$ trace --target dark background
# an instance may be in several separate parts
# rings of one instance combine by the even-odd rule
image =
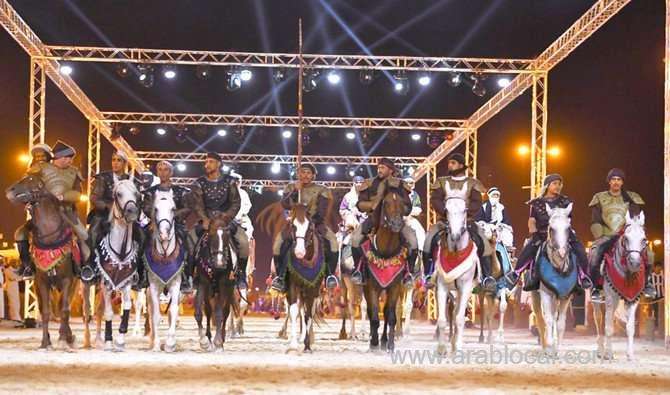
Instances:
[[[445,56],[532,58],[538,55],[595,2],[582,0],[354,1],[63,1],[22,0],[10,2],[46,44],[278,52],[297,52],[298,17],[303,19],[306,52],[315,53]],[[574,224],[582,240],[590,239],[588,203],[593,193],[606,188],[604,177],[612,166],[622,167],[628,174],[626,186],[645,197],[649,240],[662,237],[662,176],[664,2],[660,0],[633,1],[549,74],[549,146],[560,145],[562,156],[548,159],[548,172],[560,172],[566,180],[564,192],[575,200]],[[236,93],[225,90],[225,69],[213,68],[213,77],[205,82],[194,78],[194,67],[179,67],[176,80],[165,81],[157,68],[155,86],[146,90],[133,79],[119,79],[112,64],[77,63],[72,77],[102,111],[149,111],[296,115],[296,80],[275,84],[268,70],[255,69],[253,79]],[[304,95],[305,115],[402,117],[466,118],[497,91],[495,75],[486,80],[488,94],[483,98],[475,97],[465,85],[454,89],[446,83],[446,74],[434,75],[431,86],[420,88],[412,75],[412,89],[406,97],[393,94],[389,81],[382,75],[372,86],[361,86],[357,72],[347,72],[338,88],[322,82],[318,89]],[[528,189],[530,162],[516,153],[517,146],[530,140],[530,95],[528,91],[479,130],[479,175],[486,186],[498,186],[515,225],[517,242],[526,234]],[[0,133],[2,144],[0,187],[5,188],[20,176],[25,168],[16,158],[27,148],[29,58],[8,34],[0,33]],[[229,137],[211,139],[192,133],[188,142],[179,146],[172,136],[157,137],[149,126],[137,136],[125,136],[135,149],[195,151],[295,153],[295,138],[283,142],[278,129],[248,129],[245,145]],[[380,142],[374,150],[365,150],[358,144],[344,139],[342,130],[314,134],[305,154],[376,155],[427,155],[431,150],[424,142],[414,143],[405,132],[395,139],[372,133]],[[47,84],[46,143],[62,139],[75,146],[79,153],[75,160],[85,172],[87,121],[51,83]],[[11,243],[13,230],[24,220],[23,210],[0,200],[0,230]],[[257,231],[258,270],[267,274],[270,247],[269,236]],[[278,197],[272,190],[252,195],[253,215]],[[248,178],[264,178],[270,175],[267,166],[244,166],[239,169]],[[102,166],[107,171],[111,147],[104,143]],[[335,177],[321,174],[320,178],[346,179],[343,166]],[[183,175],[196,175],[200,171],[192,164]],[[422,194],[426,187],[423,180],[416,186]],[[287,179],[286,170],[275,178]]]

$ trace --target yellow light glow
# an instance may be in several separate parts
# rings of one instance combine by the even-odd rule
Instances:
[[[79,198],[80,201],[83,202],[87,202],[89,199],[88,195],[82,194],[81,194]]]
[[[30,162],[32,158],[31,157],[31,156],[25,153],[21,153],[18,158],[20,162],[24,163],[26,164]]]
[[[653,242],[654,246],[660,246],[662,243],[663,242],[659,239],[655,239]]]
[[[548,150],[548,154],[553,157],[557,157],[560,155],[561,151],[559,147],[557,146],[553,146]]]
[[[517,153],[520,155],[524,156],[528,154],[530,151],[529,147],[526,145],[520,145],[517,149]]]

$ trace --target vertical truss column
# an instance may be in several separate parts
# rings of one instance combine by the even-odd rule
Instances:
[[[531,154],[531,164],[530,187],[531,198],[535,198],[541,189],[543,180],[546,175],[546,147],[548,110],[547,106],[548,84],[547,73],[533,75],[532,96]]]
[[[664,323],[665,341],[666,349],[670,347],[670,298],[667,293],[670,292],[670,178],[670,78],[670,0],[666,0],[665,53],[665,84],[664,89],[665,95],[664,128],[664,212],[664,241],[663,245],[664,261]]]
[[[31,68],[30,76],[29,109],[29,151],[36,144],[44,143],[45,139],[45,104],[46,82],[45,71],[42,63],[31,58],[30,68]]]
[[[477,163],[478,141],[478,129],[470,129],[465,133],[467,133],[466,142],[466,165],[468,168],[468,172],[469,176],[476,178],[477,176]]]
[[[426,176],[426,230],[428,230],[432,224],[436,223],[437,219],[435,210],[432,209],[430,202],[431,187],[435,182],[437,178],[436,169],[436,164],[430,164],[427,169]],[[427,318],[429,320],[437,320],[437,310],[435,289],[433,288],[428,290],[426,294]]]
[[[88,142],[87,169],[87,194],[89,198],[87,201],[87,213],[90,212],[90,198],[92,190],[93,177],[100,172],[100,124],[96,121],[89,121]]]

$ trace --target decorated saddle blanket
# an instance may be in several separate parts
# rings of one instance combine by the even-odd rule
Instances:
[[[576,255],[571,252],[568,269],[564,274],[553,266],[543,247],[536,259],[535,266],[541,282],[548,288],[558,297],[562,299],[567,298],[575,289],[578,283],[578,272],[576,264]]]
[[[72,232],[68,230],[64,238],[62,243],[58,243],[57,247],[40,248],[39,246],[33,245],[31,249],[31,254],[38,270],[45,272],[53,269],[66,260],[71,257],[78,266],[81,262],[81,255],[79,247],[76,241],[72,236]]]
[[[313,250],[314,252],[310,258],[298,259],[291,248],[287,253],[288,264],[287,266],[291,274],[295,275],[303,284],[312,287],[319,286],[319,285],[325,274],[326,267],[324,260],[323,246],[320,238],[315,236],[314,241]]]
[[[118,258],[116,254],[111,249],[108,241],[109,237],[104,237],[100,242],[96,250],[96,263],[105,283],[107,287],[113,290],[117,290],[123,288],[131,282],[137,272],[137,264],[139,244],[134,240],[132,246],[130,253],[122,259]]]
[[[643,256],[643,260],[638,271],[633,273],[626,270],[626,261],[624,255],[616,261],[613,250],[605,254],[604,261],[605,277],[612,288],[627,302],[633,302],[639,299],[645,285],[647,262],[648,257],[645,253]]]
[[[143,261],[149,275],[152,279],[156,280],[165,286],[172,282],[177,277],[181,275],[185,262],[185,248],[179,244],[170,256],[164,258],[154,252],[150,244],[145,250],[143,256]]]
[[[376,250],[372,241],[366,240],[361,246],[364,252],[364,255],[369,271],[382,288],[388,288],[399,275],[405,271],[407,267],[408,249],[404,244],[398,253],[391,257],[386,258],[379,255]]]

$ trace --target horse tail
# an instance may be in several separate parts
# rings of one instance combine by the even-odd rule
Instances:
[[[170,297],[166,306],[165,310],[163,311],[162,312],[163,315],[167,314],[170,308],[172,300],[172,298]],[[160,301],[157,301],[157,303],[160,303]]]
[[[317,325],[317,327],[321,328],[323,326],[327,325],[327,323],[325,319],[325,315],[326,315],[324,311],[323,304],[322,305],[321,300],[320,298],[318,299],[319,303],[314,303],[314,313],[312,317],[313,321],[313,323]]]

